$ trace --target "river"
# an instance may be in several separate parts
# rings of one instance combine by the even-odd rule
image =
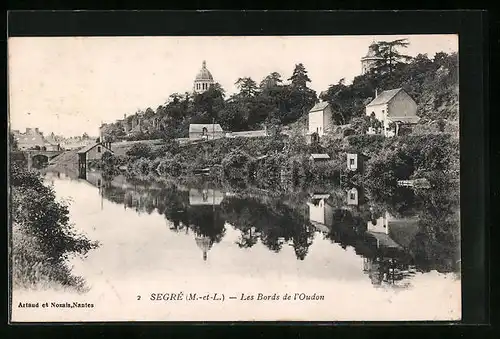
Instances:
[[[52,290],[13,290],[13,321],[121,321],[138,320],[154,321],[267,320],[352,321],[408,320],[458,320],[461,315],[458,242],[449,236],[439,236],[443,223],[457,223],[457,209],[430,211],[415,205],[415,197],[384,204],[369,201],[361,188],[286,193],[277,195],[255,189],[239,191],[201,180],[193,184],[132,180],[122,176],[106,179],[98,172],[89,172],[85,181],[64,173],[48,172],[45,179],[47,184],[52,185],[59,199],[68,202],[71,222],[90,239],[100,242],[99,248],[90,251],[85,258],[76,257],[69,260],[73,274],[84,278],[90,290],[84,294]],[[60,304],[77,302],[90,304],[94,307],[64,309],[56,306],[45,309],[18,308],[16,303],[29,301]],[[163,300],[166,293],[174,293],[178,296],[182,292],[183,300]],[[198,300],[185,300],[193,293],[197,293]]]

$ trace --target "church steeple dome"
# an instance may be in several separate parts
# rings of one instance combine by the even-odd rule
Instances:
[[[202,67],[196,76],[194,82],[194,91],[197,93],[201,93],[209,89],[210,85],[214,84],[214,80],[212,75],[206,66],[206,62],[207,61],[203,60],[202,65]]]

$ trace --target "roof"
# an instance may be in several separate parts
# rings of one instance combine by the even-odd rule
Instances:
[[[402,90],[404,90],[402,88],[398,88],[396,89],[388,90],[381,93],[366,106],[369,106],[383,104],[387,103],[388,102],[394,98],[396,94],[397,94]]]
[[[374,238],[378,240],[379,244],[384,247],[391,248],[401,249],[402,247],[392,239],[389,235],[382,233],[370,231],[367,231],[367,233],[374,237]]]
[[[311,154],[311,156],[310,157],[314,159],[330,159],[329,155],[327,154]]]
[[[389,233],[390,237],[397,243],[403,247],[408,248],[413,240],[414,240],[419,231],[419,220],[416,218],[409,218],[407,219],[394,219],[388,221]]]
[[[321,111],[325,109],[329,104],[328,102],[319,102],[321,103],[317,103],[309,112]]]
[[[231,136],[238,137],[256,137],[267,136],[267,131],[265,130],[257,130],[255,131],[247,131],[231,132]]]
[[[208,133],[209,132],[215,131],[218,132],[223,132],[223,131],[222,127],[218,124],[190,124],[189,129],[189,133],[197,133],[197,132],[201,133],[203,132],[203,128],[206,128]]]
[[[86,153],[92,149],[96,146],[100,146],[105,147],[108,151],[113,152],[112,150],[105,146],[101,143],[95,143],[97,144],[93,144],[86,146],[77,152],[78,154],[82,154]]]
[[[208,80],[209,81],[213,81],[213,79],[212,75],[208,69],[206,67],[206,63],[207,62],[203,61],[201,70],[198,73],[195,79],[195,81],[204,81]]]

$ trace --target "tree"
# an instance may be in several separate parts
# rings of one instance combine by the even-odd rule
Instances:
[[[82,139],[86,140],[89,139],[89,136],[85,131],[82,136]]]
[[[261,82],[259,86],[262,91],[275,87],[282,83],[281,76],[278,72],[272,72],[272,73],[265,77]]]
[[[255,81],[249,77],[242,77],[244,78],[239,78],[235,83],[235,84],[239,90],[240,90],[239,95],[243,97],[253,97],[257,92],[257,85]]]
[[[375,44],[375,56],[381,58],[381,59],[375,62],[375,71],[382,73],[389,73],[391,76],[395,67],[412,59],[410,56],[402,54],[398,51],[398,48],[407,48],[409,44],[408,39],[398,39],[391,41],[380,41]]]
[[[224,89],[220,84],[221,83],[215,83],[210,85],[209,90],[211,90],[220,94],[220,96],[224,98],[226,93]]]
[[[292,75],[288,80],[291,80],[292,86],[300,88],[306,88],[307,86],[307,82],[311,82],[311,81],[307,74],[308,73],[303,64],[301,63],[300,63],[295,65],[295,68]]]
[[[18,148],[18,144],[17,140],[12,132],[10,132],[9,135],[9,142],[10,150],[13,151],[17,150]]]
[[[155,112],[149,107],[148,107],[145,112],[144,115],[145,118],[148,119],[152,118],[155,114]]]
[[[151,148],[148,144],[142,143],[135,143],[130,149],[126,151],[126,155],[129,156],[138,158],[142,158],[149,157],[151,154],[152,149]]]

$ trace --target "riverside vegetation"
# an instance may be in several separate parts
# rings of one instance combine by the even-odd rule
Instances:
[[[57,201],[53,189],[43,184],[43,180],[39,174],[12,163],[10,171],[10,189],[11,250],[11,273],[13,288],[48,288],[69,289],[81,292],[86,291],[85,279],[72,274],[67,259],[74,255],[84,255],[90,250],[97,247],[98,243],[89,240],[82,234],[77,233],[69,219],[69,212],[66,204]]]
[[[211,168],[221,177],[242,182],[252,182],[264,188],[278,187],[283,177],[296,184],[337,179],[346,168],[346,152],[364,153],[369,158],[363,175],[349,175],[349,181],[360,182],[380,190],[387,190],[396,185],[397,180],[425,177],[435,185],[445,185],[458,180],[459,160],[458,119],[458,54],[436,53],[432,59],[421,53],[412,59],[398,51],[408,45],[405,39],[378,42],[375,49],[380,60],[370,72],[356,77],[350,85],[345,85],[343,78],[318,96],[332,105],[334,128],[316,144],[308,145],[303,135],[307,125],[307,113],[317,100],[317,93],[308,87],[310,80],[304,64],[297,64],[288,84],[283,84],[280,73],[272,72],[259,83],[250,78],[240,78],[235,82],[240,91],[225,100],[225,90],[217,83],[204,93],[191,95],[172,94],[168,102],[154,110],[150,108],[130,115],[127,120],[139,115],[143,118],[143,132],[134,131],[127,136],[119,123],[109,125],[104,137],[110,141],[125,139],[146,141],[131,147],[125,156],[106,156],[101,163],[96,161],[93,166],[108,169],[109,174],[116,165],[126,166],[129,175],[152,175],[176,177],[188,176],[200,169]],[[368,127],[378,123],[364,113],[365,105],[372,99],[376,89],[382,90],[403,87],[417,101],[420,123],[410,128],[401,128],[399,136],[386,139],[379,135],[365,135]],[[267,128],[271,136],[258,138],[230,138],[180,146],[175,138],[186,137],[190,123],[219,122],[225,130],[235,131]],[[311,163],[308,159],[311,153],[327,153],[330,157],[329,161]],[[145,140],[159,138],[165,140],[162,146],[151,145]],[[159,129],[152,128],[154,119]],[[286,127],[287,135],[281,133]]]

